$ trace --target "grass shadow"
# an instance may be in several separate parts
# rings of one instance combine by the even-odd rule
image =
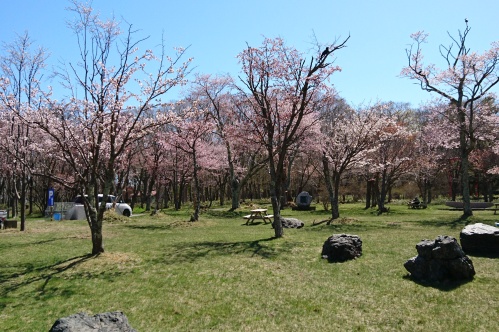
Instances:
[[[71,296],[75,292],[70,289],[59,289],[59,287],[48,287],[50,282],[64,273],[75,269],[80,265],[98,256],[88,254],[59,261],[53,264],[45,266],[35,267],[30,263],[25,267],[23,272],[17,273],[12,273],[8,275],[2,275],[0,282],[0,298],[6,298],[11,294],[25,287],[37,284],[35,298],[44,299],[55,296]],[[86,278],[101,278],[106,276],[111,278],[116,276],[113,272],[105,271],[100,271],[100,273],[90,273],[75,270],[76,272],[70,277],[79,279]],[[0,305],[0,310],[3,309]]]
[[[473,221],[473,220],[469,218],[463,218],[462,216],[458,218],[447,219],[437,220],[427,220],[429,219],[410,221],[413,223],[418,224],[422,226],[444,227],[448,227],[452,229],[455,229],[459,227],[463,228],[467,225],[474,222]]]
[[[232,242],[217,242],[209,241],[193,243],[183,243],[172,246],[170,251],[165,253],[165,255],[160,259],[161,263],[168,264],[178,263],[180,261],[189,262],[193,262],[213,255],[218,256],[241,255],[248,254],[252,257],[257,256],[262,258],[269,259],[276,257],[284,251],[289,249],[277,249],[265,243],[272,241],[277,239],[273,237],[270,238],[252,241]]]
[[[79,256],[67,259],[48,266],[34,268],[32,264],[27,265],[25,271],[21,273],[13,273],[9,275],[4,275],[0,281],[0,286],[4,286],[0,291],[0,296],[3,297],[12,292],[24,286],[26,286],[39,281],[44,281],[45,286],[51,278],[68,270],[90,259],[93,255],[88,254],[88,255]],[[32,277],[28,276],[33,273],[36,274]]]
[[[127,228],[135,230],[144,230],[153,231],[170,230],[177,227],[177,225],[173,224],[165,224],[161,223],[163,224],[152,224],[144,225],[132,224],[128,224],[124,225],[124,228]]]
[[[405,279],[411,281],[421,286],[426,287],[434,288],[446,292],[452,291],[463,285],[473,281],[473,279],[454,280],[436,281],[429,281],[419,280],[414,278],[409,274],[402,277]]]
[[[240,211],[220,210],[208,210],[203,212],[203,214],[213,217],[221,218],[225,219],[230,218],[228,219],[242,217],[245,213],[246,212]]]
[[[243,226],[257,226],[265,223],[261,221],[255,221],[253,222],[240,224]]]

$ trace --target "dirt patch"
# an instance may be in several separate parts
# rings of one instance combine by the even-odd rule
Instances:
[[[63,269],[66,276],[81,275],[90,274],[94,275],[98,274],[129,271],[140,264],[141,260],[139,257],[131,253],[111,252],[113,253],[103,253],[97,256],[91,256],[80,258],[78,258],[65,262],[57,267],[59,269]]]

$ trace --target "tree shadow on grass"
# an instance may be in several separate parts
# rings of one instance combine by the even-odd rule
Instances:
[[[61,277],[64,272],[75,271],[71,274],[71,278],[81,279],[99,278],[105,277],[111,273],[108,271],[101,271],[98,273],[94,273],[78,271],[77,267],[86,262],[99,256],[88,254],[59,261],[50,265],[35,267],[30,263],[25,265],[22,272],[6,274],[0,274],[0,298],[6,299],[9,295],[26,287],[37,285],[36,292],[33,297],[43,300],[48,297],[61,296],[69,297],[74,293],[69,289],[60,289],[60,287],[49,287],[49,284],[54,278]],[[6,301],[0,301],[0,312],[6,305]],[[19,271],[22,268],[18,267]]]
[[[356,223],[343,223],[339,224],[334,222],[327,224],[327,220],[324,221],[314,222],[306,229],[310,230],[323,232],[327,230],[336,233],[340,233],[357,232],[366,231],[370,229],[379,229],[381,224],[377,225],[368,223],[354,222]]]
[[[69,236],[71,237],[58,238],[42,240],[31,242],[9,243],[4,245],[0,245],[0,250],[7,249],[11,251],[15,248],[23,248],[28,247],[28,248],[36,245],[40,245],[57,242],[62,240],[69,239],[80,239],[79,237],[75,236]]]
[[[418,224],[423,226],[444,227],[448,227],[452,229],[461,228],[465,228],[463,227],[474,222],[472,218],[460,216],[461,217],[449,219],[435,220],[420,220],[412,221],[412,223]]]
[[[251,257],[257,256],[262,258],[269,259],[276,257],[283,253],[291,249],[288,245],[284,247],[276,248],[267,244],[277,238],[272,237],[270,238],[252,241],[232,242],[219,242],[209,241],[192,243],[192,242],[177,244],[169,248],[162,258],[159,259],[160,263],[168,264],[172,264],[180,262],[193,262],[213,255],[217,256],[248,255]]]
[[[136,224],[130,225],[132,224],[128,225],[125,225],[125,228],[128,228],[136,230],[146,230],[153,231],[170,230],[176,228],[176,225],[172,224],[154,224],[140,225]]]
[[[257,226],[265,223],[261,222],[262,221],[255,221],[253,222],[245,223],[245,222],[240,225],[242,226]],[[272,224],[266,223],[270,225]]]
[[[420,280],[413,278],[410,274],[406,274],[403,278],[424,287],[429,287],[437,289],[441,291],[447,292],[452,291],[467,283],[471,282],[473,279],[454,280],[436,281],[428,281]]]

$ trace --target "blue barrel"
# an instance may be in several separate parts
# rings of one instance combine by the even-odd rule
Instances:
[[[53,215],[53,219],[56,221],[60,221],[61,219],[61,213],[54,213]]]

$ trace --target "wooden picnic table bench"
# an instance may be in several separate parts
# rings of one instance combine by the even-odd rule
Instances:
[[[268,220],[271,224],[273,216],[274,215],[267,215],[267,209],[255,209],[250,211],[251,213],[250,215],[246,215],[242,217],[246,220],[246,224],[247,226],[249,222],[253,223],[255,219],[256,220],[259,219],[263,220],[266,225],[267,221]]]

